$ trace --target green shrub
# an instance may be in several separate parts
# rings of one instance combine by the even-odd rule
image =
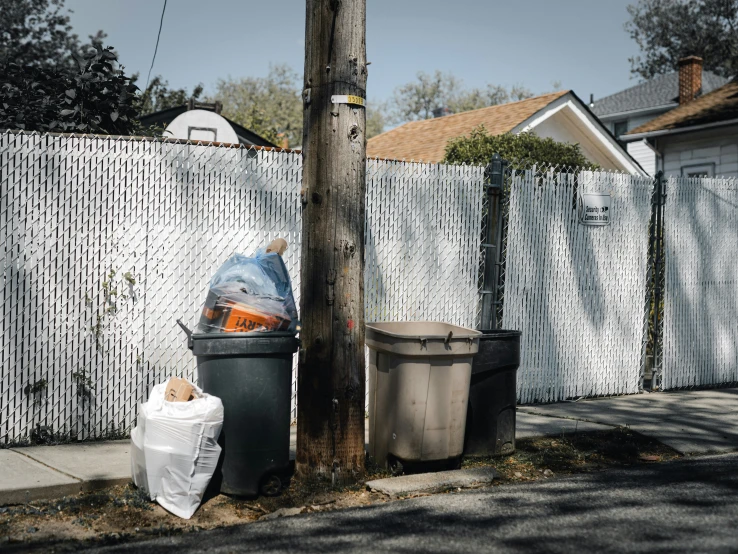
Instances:
[[[12,63],[0,66],[0,129],[15,129],[28,131],[111,134],[128,135],[136,131],[139,125],[137,119],[138,111],[137,88],[123,72],[115,67],[116,56],[112,49],[98,46],[83,57],[74,55],[79,69],[73,73],[40,67],[22,66]]]
[[[549,138],[541,138],[530,132],[516,134],[489,135],[482,124],[473,130],[469,136],[463,136],[449,141],[443,162],[449,164],[461,164],[484,165],[488,164],[493,154],[497,153],[517,168],[526,168],[536,164],[540,166],[558,166],[563,169],[598,169],[597,165],[590,162],[583,154],[578,144],[561,143]]]

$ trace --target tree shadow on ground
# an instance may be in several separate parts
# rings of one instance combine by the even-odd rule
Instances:
[[[376,506],[295,517],[141,542],[105,546],[95,545],[98,552],[198,552],[204,550],[220,552],[275,552],[390,551],[407,553],[496,551],[507,552],[544,552],[613,551],[683,552],[729,550],[736,546],[736,534],[733,523],[738,515],[738,475],[735,471],[736,455],[687,460],[632,469],[602,472],[571,478],[548,480],[529,484],[418,498]]]

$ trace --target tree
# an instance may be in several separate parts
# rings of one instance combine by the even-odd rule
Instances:
[[[396,123],[433,118],[435,110],[447,107],[460,91],[461,83],[453,75],[436,70],[434,74],[430,75],[422,71],[417,73],[416,80],[405,84],[395,89],[391,102],[393,110],[392,117]]]
[[[701,56],[704,61],[704,69],[725,77],[738,75],[738,0],[639,0],[637,4],[627,6],[631,19],[624,26],[639,47],[643,55],[630,58],[632,72],[648,80],[656,75],[676,71],[678,59],[692,55]]]
[[[386,112],[386,104],[379,102],[368,102],[366,110],[366,138],[369,139],[384,132],[385,127],[387,123]]]
[[[509,90],[504,87],[497,85],[488,84],[486,89],[480,89],[476,88],[460,92],[457,96],[449,100],[448,107],[452,113],[459,113],[505,103],[517,101],[532,97],[534,94],[526,88],[518,85],[514,86]]]
[[[64,13],[64,0],[0,0],[0,65],[11,63],[21,66],[63,71],[75,71],[77,67],[73,54],[79,54],[85,49],[81,45],[78,36],[72,32],[69,16]],[[96,35],[89,37],[91,46],[101,46],[106,34],[99,30]]]
[[[444,158],[442,163],[484,165],[488,164],[493,154],[499,153],[502,158],[511,162],[514,167],[522,168],[537,164],[541,166],[557,166],[568,169],[597,169],[596,165],[588,161],[578,144],[561,143],[549,138],[541,138],[530,132],[516,134],[489,135],[483,126],[479,126],[468,135],[449,141]]]
[[[366,1],[307,0],[305,46],[302,217],[301,315],[302,323],[297,395],[297,443],[296,470],[303,478],[328,477],[339,483],[349,481],[364,472],[365,453],[364,251],[366,145],[364,108],[357,105],[332,101],[333,95],[366,97]]]
[[[174,89],[169,88],[168,81],[164,80],[161,75],[156,75],[150,82],[146,90],[141,93],[139,111],[141,115],[145,115],[163,110],[168,108],[180,106],[187,103],[190,98],[199,99],[203,92],[203,85],[201,83],[194,87],[192,93],[189,93],[186,88]],[[131,77],[132,82],[136,83],[139,77],[138,73]]]
[[[282,142],[282,134],[287,138],[289,147],[298,147],[302,142],[302,132],[303,112],[301,90],[299,84],[299,75],[286,65],[271,66],[268,77],[248,77],[236,80],[231,78],[218,80],[215,98],[223,103],[223,115],[277,144]]]
[[[43,67],[29,67],[11,63],[0,67],[0,128],[16,129],[30,131],[47,131],[130,135],[138,129],[136,93],[138,89],[124,73],[114,65],[117,59],[113,49],[99,46],[84,56],[74,55],[77,71],[72,74]]]
[[[422,72],[417,73],[416,80],[399,87],[395,90],[391,99],[391,118],[394,123],[399,123],[432,118],[436,110],[447,108],[452,114],[523,99],[533,96],[532,92],[521,86],[515,86],[510,89],[497,85],[488,84],[485,89],[465,89],[461,81],[451,74],[436,71],[433,75]]]

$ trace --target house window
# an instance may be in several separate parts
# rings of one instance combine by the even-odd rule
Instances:
[[[712,177],[714,174],[714,162],[709,164],[692,165],[682,166],[681,171],[682,176],[686,177],[695,178]]]
[[[614,136],[618,139],[628,131],[628,120],[623,120],[614,122],[613,132]]]

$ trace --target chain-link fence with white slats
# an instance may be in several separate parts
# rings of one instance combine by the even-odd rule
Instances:
[[[60,136],[0,132],[0,249],[1,257],[0,336],[0,442],[20,442],[33,433],[52,434],[57,439],[103,438],[124,435],[134,423],[137,403],[145,400],[152,386],[174,373],[196,380],[195,362],[175,321],[178,317],[194,327],[212,275],[233,252],[250,253],[279,236],[290,242],[285,259],[299,303],[300,204],[301,160],[299,153],[125,138]],[[473,327],[478,312],[477,277],[483,198],[483,168],[369,160],[368,164],[366,308],[368,319],[439,319]]]
[[[664,260],[665,264],[662,387],[666,389],[738,383],[738,183],[737,179],[671,177],[666,184],[664,239]]]
[[[212,275],[233,252],[249,254],[279,236],[291,243],[284,257],[300,302],[301,154],[293,152],[142,139],[2,132],[0,138],[0,443],[19,443],[29,438],[78,439],[124,436],[134,423],[138,403],[146,399],[152,386],[174,374],[196,380],[196,363],[176,322],[177,317],[194,327]],[[497,318],[503,327],[523,330],[517,397],[523,403],[638,392],[645,363],[653,286],[649,279],[649,231],[653,183],[650,178],[603,172],[569,172],[564,168],[511,168],[503,185],[503,231]],[[473,328],[480,324],[480,292],[485,258],[480,252],[487,209],[484,168],[369,159],[367,165],[365,308],[367,321],[440,320]],[[662,386],[669,388],[736,382],[738,304],[736,299],[738,195],[735,179],[670,179],[664,226],[665,298]],[[589,228],[577,223],[578,192],[611,194],[611,225]]]
[[[650,178],[603,172],[582,172],[576,173],[511,169],[506,187],[509,196],[504,287],[503,328],[524,330],[521,341],[521,364],[518,374],[518,396],[521,403],[552,402],[577,397],[634,393],[638,391],[646,334],[647,259],[652,182]],[[590,227],[578,224],[577,197],[579,193],[609,193],[611,197],[611,224],[603,227]]]

